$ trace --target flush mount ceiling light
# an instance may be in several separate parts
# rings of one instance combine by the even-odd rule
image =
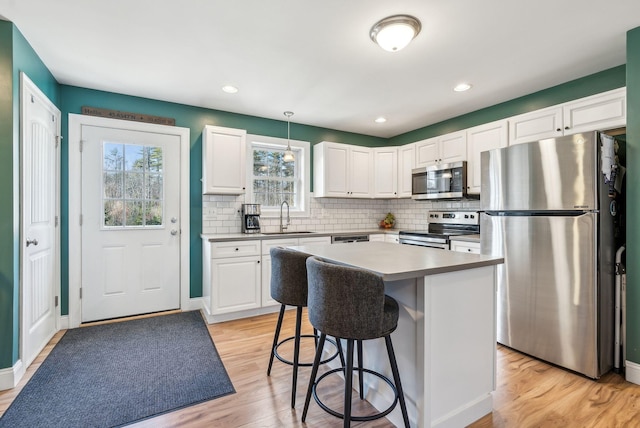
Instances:
[[[285,151],[283,159],[284,162],[291,162],[295,160],[295,157],[293,151],[291,150],[290,143],[290,118],[294,113],[290,111],[285,111],[284,114],[287,118],[287,148]]]
[[[379,21],[371,28],[370,35],[371,39],[383,49],[392,52],[399,51],[405,47],[417,36],[421,29],[420,21],[415,17],[407,15],[395,15],[383,19]]]
[[[387,119],[383,117],[379,117],[375,119],[375,122],[381,124],[381,123],[385,123],[387,120]]]
[[[468,83],[461,83],[457,85],[456,85],[453,90],[457,92],[463,92],[468,90],[471,89],[472,85]]]
[[[222,90],[227,93],[233,94],[238,92],[238,88],[234,86],[230,85],[226,85],[222,87]]]

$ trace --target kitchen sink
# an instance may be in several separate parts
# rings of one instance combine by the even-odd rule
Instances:
[[[281,235],[296,234],[300,234],[315,233],[312,231],[286,231],[282,232],[262,232],[263,235]]]

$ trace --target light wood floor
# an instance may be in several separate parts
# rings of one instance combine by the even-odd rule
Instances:
[[[253,318],[210,325],[209,330],[236,390],[234,394],[180,410],[132,425],[138,427],[322,427],[341,426],[341,421],[325,413],[312,400],[306,425],[300,422],[310,368],[302,368],[299,377],[296,410],[290,409],[291,367],[275,361],[271,376],[265,376],[277,313]],[[610,372],[597,382],[535,360],[504,347],[498,346],[498,363],[497,389],[494,393],[494,411],[471,426],[475,428],[496,427],[640,427],[640,386],[625,382],[621,376]],[[17,388],[0,392],[0,415],[4,412],[64,333],[59,331],[30,367]],[[341,412],[342,391],[337,383],[333,388],[334,394],[327,393],[327,402]],[[294,314],[288,311],[282,337],[292,335]],[[393,426],[384,419],[375,422],[355,424],[351,426],[382,427]],[[312,340],[303,345],[303,358],[310,360],[313,353]],[[353,411],[365,412],[371,410],[364,404]],[[307,323],[303,331],[308,333],[312,330]]]

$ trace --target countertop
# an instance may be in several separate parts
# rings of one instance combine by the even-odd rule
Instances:
[[[299,238],[309,237],[330,236],[340,236],[364,234],[398,234],[399,231],[395,229],[372,229],[370,230],[334,231],[310,232],[298,232],[294,231],[285,233],[260,233],[246,234],[242,233],[224,234],[201,234],[201,238],[213,242],[233,241],[244,240],[250,240],[261,239],[259,240],[272,239]]]
[[[503,257],[448,251],[430,248],[381,242],[361,242],[347,245],[318,244],[295,246],[290,248],[327,259],[336,262],[368,270],[380,274],[385,281],[392,281],[457,271],[501,264],[505,261]]]

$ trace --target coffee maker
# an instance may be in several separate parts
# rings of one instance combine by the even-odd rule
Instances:
[[[242,233],[260,233],[260,204],[242,204],[241,212],[242,222]]]

